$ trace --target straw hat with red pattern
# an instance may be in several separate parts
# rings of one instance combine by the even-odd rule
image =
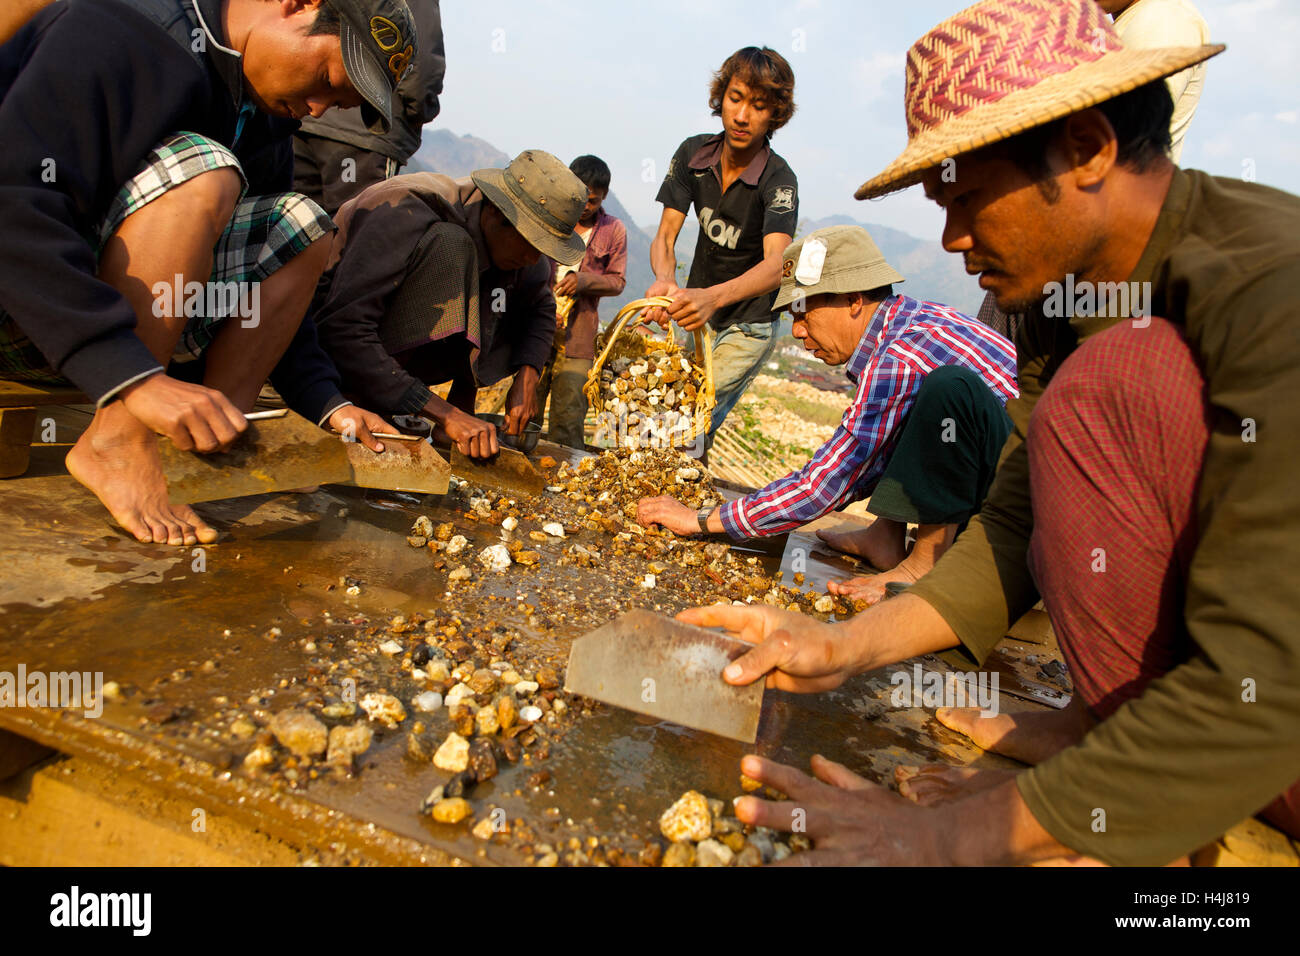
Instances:
[[[1226,48],[1220,44],[1176,48],[1128,49],[1121,43],[1109,18],[1094,0],[986,0],[962,11],[931,30],[909,49],[906,66],[905,111],[908,130],[908,147],[881,173],[856,190],[856,199],[875,198],[919,182],[924,172],[952,158],[1082,110],[1208,59]]]

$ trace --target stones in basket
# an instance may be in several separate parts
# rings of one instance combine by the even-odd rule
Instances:
[[[692,438],[697,403],[703,390],[703,372],[678,351],[659,349],[650,352],[640,359],[625,357],[614,358],[600,372],[600,401],[596,412],[620,431],[621,445],[632,448],[649,445],[664,447],[683,444]]]

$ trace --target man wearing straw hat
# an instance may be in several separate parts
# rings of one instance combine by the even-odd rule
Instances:
[[[744,497],[698,513],[668,496],[641,499],[637,518],[643,525],[660,524],[680,534],[724,531],[735,540],[783,533],[866,497],[877,519],[868,529],[847,533],[820,533],[832,546],[864,557],[883,573],[855,578],[832,590],[873,603],[883,597],[888,583],[909,585],[929,571],[982,503],[1011,425],[1003,406],[1016,395],[1014,350],[1011,343],[988,327],[945,306],[894,294],[892,284],[905,280],[882,256],[866,230],[858,226],[832,226],[813,232],[783,250],[782,281],[772,309],[792,311],[794,336],[827,365],[844,365],[858,388],[840,426],[805,466]],[[918,525],[915,542],[908,551],[904,537],[909,523]]]
[[[1017,335],[1020,397],[1007,405],[1015,426],[984,508],[933,571],[907,593],[833,627],[770,608],[694,609],[685,619],[738,631],[760,645],[725,670],[726,680],[808,691],[836,686],[849,675],[924,653],[953,647],[978,664],[1041,594],[1069,666],[1076,692],[1067,710],[973,719],[968,710],[938,709],[937,718],[989,748],[1035,766],[1019,774],[942,770],[896,775],[920,807],[820,757],[811,766],[819,780],[754,756],[741,769],[793,797],[817,846],[808,862],[1029,862],[1082,856],[1113,864],[1157,865],[1184,858],[1253,814],[1300,837],[1300,637],[1293,567],[1300,561],[1300,487],[1293,478],[1300,424],[1300,341],[1297,337],[1300,199],[1275,189],[1175,168],[1168,155],[1171,102],[1163,78],[1219,53],[1222,46],[1127,50],[1092,0],[1019,0],[976,4],[914,44],[907,63],[908,148],[857,193],[863,199],[919,182],[948,215],[943,240],[1006,311],[1026,313]],[[745,822],[789,828],[790,806],[744,798],[736,810]]]
[[[505,403],[506,433],[517,436],[534,413],[540,373],[548,358],[555,334],[555,301],[550,286],[550,266],[543,256],[571,266],[580,262],[586,247],[574,231],[588,198],[586,186],[551,153],[527,149],[503,169],[482,169],[461,180],[431,173],[404,174],[371,186],[341,208],[336,218],[340,230],[312,308],[322,342],[342,373],[344,390],[389,413],[426,417],[435,424],[435,436],[454,443],[465,454],[481,458],[498,452],[496,427],[473,416],[476,389],[515,375]],[[452,381],[447,401],[434,394],[429,386]]]

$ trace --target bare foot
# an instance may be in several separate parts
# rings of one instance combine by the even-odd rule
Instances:
[[[1030,765],[1041,763],[1062,750],[1079,743],[1093,723],[1077,696],[1066,709],[1060,710],[1001,713],[991,717],[982,717],[980,708],[938,708],[935,713],[936,719],[945,726],[968,737],[981,749],[1003,755]]]
[[[98,497],[121,527],[141,542],[177,545],[214,542],[219,535],[187,505],[174,505],[169,502],[156,437],[118,401],[97,412],[90,426],[66,456],[66,467],[75,478]]]
[[[822,530],[817,532],[819,538],[834,550],[862,558],[873,567],[885,570],[892,569],[907,557],[906,538],[906,527],[904,523],[884,518],[878,518],[865,528],[848,531],[840,530]]]
[[[981,769],[943,765],[927,765],[922,767],[899,766],[893,771],[899,794],[922,806],[932,806],[960,799],[978,791],[995,787],[1015,776],[1015,771],[995,769]]]

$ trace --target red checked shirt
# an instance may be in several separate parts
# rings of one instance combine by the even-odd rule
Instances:
[[[720,516],[726,532],[735,540],[785,532],[871,494],[881,477],[896,444],[899,430],[927,373],[942,365],[962,365],[979,375],[1003,403],[1017,396],[1015,351],[1011,342],[975,319],[938,304],[896,295],[885,299],[877,309],[845,371],[857,385],[855,397],[831,439],[802,468],[745,497],[721,505]]]

